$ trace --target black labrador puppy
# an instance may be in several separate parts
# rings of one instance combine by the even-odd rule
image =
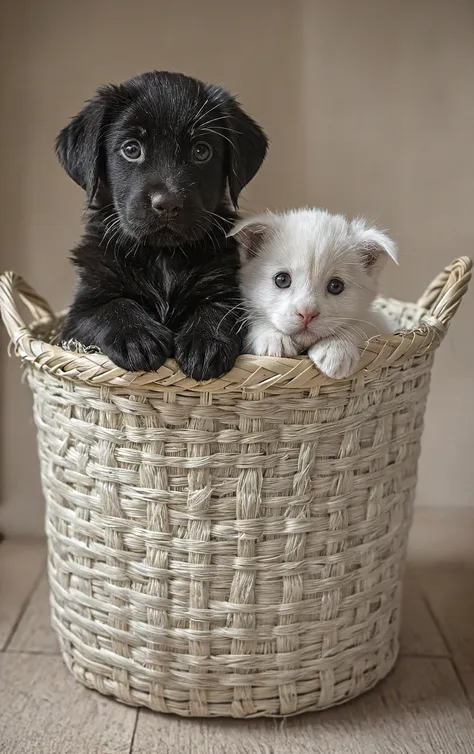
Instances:
[[[231,369],[241,350],[240,299],[236,276],[238,261],[236,241],[226,235],[234,223],[239,194],[261,166],[269,143],[264,133],[225,90],[181,74],[155,71],[141,75],[121,85],[103,87],[59,135],[55,146],[61,164],[72,179],[86,191],[88,204],[85,234],[71,255],[80,275],[75,296],[64,325],[61,338],[99,347],[119,367],[133,371],[156,369],[174,355],[184,374],[197,380],[215,378]]]

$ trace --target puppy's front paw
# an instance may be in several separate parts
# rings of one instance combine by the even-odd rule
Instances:
[[[249,344],[249,351],[254,354],[278,357],[292,357],[298,355],[298,349],[291,337],[275,331],[259,333]]]
[[[138,327],[132,327],[111,332],[104,340],[102,347],[103,352],[109,357],[114,364],[128,371],[154,371],[160,368],[163,364],[173,353],[173,334],[168,329],[157,322],[151,320]]]
[[[327,376],[336,379],[343,379],[348,377],[355,372],[359,361],[360,355],[357,347],[354,343],[336,339],[323,339],[309,349],[308,355],[320,371]]]
[[[175,359],[185,375],[198,381],[202,381],[220,377],[232,369],[241,349],[241,339],[232,334],[226,335],[222,334],[219,339],[198,325],[191,323],[177,335],[175,345]]]

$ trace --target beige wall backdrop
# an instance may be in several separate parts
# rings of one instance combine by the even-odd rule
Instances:
[[[268,131],[272,144],[267,163],[246,192],[243,209],[278,208],[308,204],[372,218],[390,230],[401,246],[401,266],[386,271],[384,291],[407,300],[418,296],[430,280],[454,255],[474,253],[474,10],[473,0],[358,0],[241,0],[235,3],[212,0],[163,2],[152,0],[2,0],[0,11],[1,184],[0,268],[14,268],[58,308],[69,302],[74,278],[67,254],[80,233],[81,191],[62,173],[51,150],[55,135],[99,85],[155,68],[177,70],[228,86]],[[474,289],[459,313],[437,358],[426,424],[417,504],[444,506],[474,505]],[[43,513],[29,391],[20,383],[21,371],[16,360],[7,360],[3,337],[1,356],[1,485],[0,528],[7,533],[41,534]]]

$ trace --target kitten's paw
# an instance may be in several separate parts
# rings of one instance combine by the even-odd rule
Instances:
[[[264,355],[278,357],[290,357],[297,356],[299,352],[297,347],[291,337],[278,332],[270,332],[266,333],[261,333],[251,340],[249,352],[259,355]]]
[[[323,339],[309,349],[308,355],[320,371],[327,376],[336,379],[343,379],[348,377],[356,371],[360,356],[357,346],[353,343],[335,339]]]

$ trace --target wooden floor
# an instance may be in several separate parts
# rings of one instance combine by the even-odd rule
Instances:
[[[47,586],[44,574],[44,545],[39,542],[4,541],[0,547],[0,754],[169,754],[356,754],[474,754],[474,515],[461,514],[446,515],[420,512],[416,518],[410,548],[410,564],[406,579],[402,655],[393,674],[368,695],[337,709],[281,721],[186,720],[131,709],[79,686],[65,670],[49,625]]]

